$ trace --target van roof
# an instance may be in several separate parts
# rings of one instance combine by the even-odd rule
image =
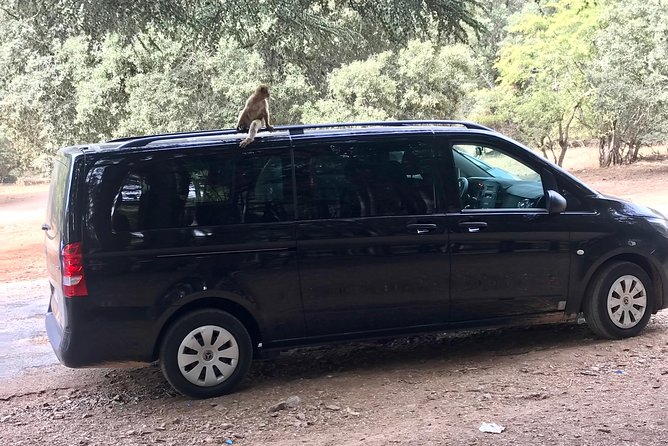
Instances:
[[[261,130],[255,138],[260,139],[269,137],[273,140],[290,139],[294,136],[303,135],[323,137],[332,137],[359,134],[393,134],[422,132],[429,133],[451,130],[460,130],[464,129],[497,133],[489,128],[473,122],[452,120],[424,120],[422,121],[382,121],[351,123],[335,123],[296,125],[276,126],[271,134]],[[120,138],[101,143],[78,146],[72,148],[87,151],[100,152],[124,150],[133,151],[137,150],[198,145],[214,145],[236,141],[244,137],[246,133],[233,129],[221,129],[187,132],[182,132]]]

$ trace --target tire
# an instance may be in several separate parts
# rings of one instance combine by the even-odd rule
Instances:
[[[654,297],[654,290],[652,282],[647,273],[636,264],[629,262],[614,262],[603,267],[594,277],[589,287],[584,306],[585,319],[591,330],[598,336],[610,339],[620,339],[638,335],[647,325],[653,311]]]
[[[205,309],[186,314],[171,325],[164,336],[160,351],[160,362],[162,371],[166,379],[179,393],[194,398],[209,398],[223,395],[231,392],[245,376],[251,364],[253,350],[250,335],[242,323],[232,315],[223,311],[214,309]]]

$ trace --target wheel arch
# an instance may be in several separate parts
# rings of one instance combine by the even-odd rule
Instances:
[[[650,278],[652,285],[652,290],[654,298],[652,313],[656,313],[663,305],[664,287],[663,278],[657,266],[652,263],[647,257],[640,254],[627,252],[614,255],[593,266],[587,275],[582,288],[582,292],[578,296],[578,301],[576,307],[578,313],[583,311],[585,303],[586,297],[591,290],[593,280],[599,272],[612,263],[623,262],[627,262],[635,264],[644,270]]]
[[[258,349],[258,344],[262,341],[262,336],[259,324],[251,312],[240,304],[224,297],[214,296],[208,296],[196,299],[189,302],[180,307],[169,316],[162,325],[154,343],[152,357],[153,361],[159,359],[159,353],[165,334],[173,323],[185,315],[194,311],[210,308],[225,311],[239,320],[244,326],[250,335],[255,356]]]

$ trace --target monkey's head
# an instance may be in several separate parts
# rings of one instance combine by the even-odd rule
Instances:
[[[262,84],[257,87],[255,94],[263,98],[268,98],[270,97],[269,88],[266,84]]]

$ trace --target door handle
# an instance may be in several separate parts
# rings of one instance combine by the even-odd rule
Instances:
[[[459,227],[466,229],[469,233],[473,233],[478,232],[482,229],[486,229],[488,225],[487,224],[486,222],[470,222],[466,221],[468,222],[461,222],[459,223]]]
[[[431,232],[437,229],[438,226],[435,224],[424,224],[417,223],[413,224],[409,224],[405,227],[410,231],[414,231],[418,234],[423,234]]]

